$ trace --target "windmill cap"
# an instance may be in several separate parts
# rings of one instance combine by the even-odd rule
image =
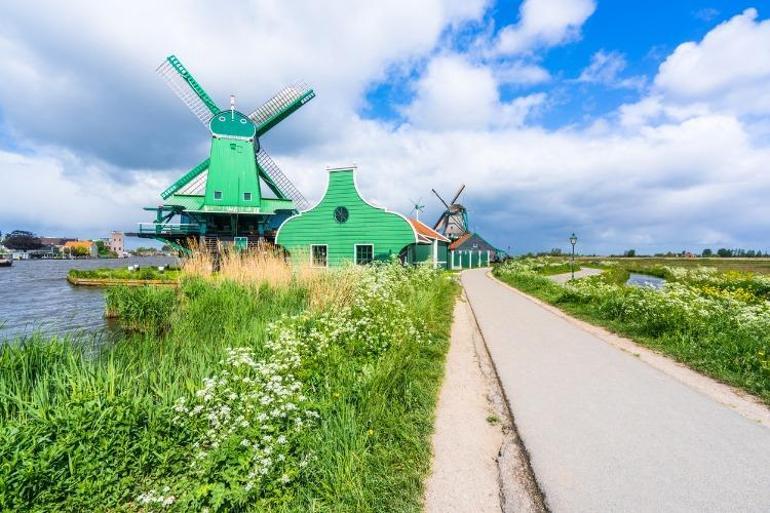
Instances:
[[[209,125],[212,134],[216,136],[252,139],[256,136],[256,126],[247,116],[240,112],[228,110],[223,110],[211,118]]]

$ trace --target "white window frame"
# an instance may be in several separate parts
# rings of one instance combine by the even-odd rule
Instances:
[[[367,265],[365,264],[359,264],[357,261],[357,248],[360,246],[370,246],[372,250],[372,258],[370,262],[369,263],[373,262],[374,260],[374,244],[372,243],[356,243],[354,244],[353,255],[353,261],[355,265]]]
[[[329,264],[328,244],[310,244],[310,263],[311,267],[320,268],[328,268]],[[325,265],[316,265],[313,255],[313,249],[316,247],[326,247],[325,261]]]

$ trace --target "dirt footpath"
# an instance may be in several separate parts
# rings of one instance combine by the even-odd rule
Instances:
[[[431,475],[426,483],[425,508],[426,513],[460,513],[539,512],[544,511],[539,493],[509,417],[496,377],[470,307],[463,296],[455,306],[450,349],[447,358],[444,378],[437,407],[433,445],[434,458]]]

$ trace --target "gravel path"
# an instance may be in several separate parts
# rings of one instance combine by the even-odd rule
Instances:
[[[487,276],[487,268],[463,272],[462,282],[498,372],[521,438],[530,456],[531,465],[551,513],[609,513],[770,512],[770,429],[750,420],[682,382],[613,345]]]
[[[575,272],[575,279],[591,276],[595,276],[601,274],[603,271],[599,269],[587,268],[582,268]],[[565,283],[571,279],[572,273],[566,273],[564,274],[553,275],[549,277],[549,278],[557,283]]]
[[[431,475],[426,484],[425,513],[459,513],[475,511],[481,513],[499,513],[501,508],[496,458],[503,441],[502,430],[486,420],[492,414],[487,398],[489,386],[482,374],[474,347],[473,336],[475,325],[465,303],[459,301],[455,307],[451,343],[446,362],[444,379],[438,400],[434,435],[432,440],[434,456]]]

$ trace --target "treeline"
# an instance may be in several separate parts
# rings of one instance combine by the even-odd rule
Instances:
[[[713,256],[725,258],[737,257],[742,258],[748,258],[769,257],[770,253],[759,250],[732,249],[724,248],[719,248],[715,253],[710,249],[708,248],[703,250],[701,256],[706,257],[713,257]]]
[[[715,257],[722,258],[765,258],[770,257],[770,252],[763,252],[760,250],[749,250],[738,248],[734,249],[726,248],[720,248],[715,251],[707,247],[699,254],[687,251],[675,252],[671,251],[656,253],[651,256],[658,257],[674,257],[687,258],[698,257],[711,258]],[[616,257],[623,257],[650,256],[648,255],[638,255],[634,249],[623,251],[623,254],[609,256]]]

